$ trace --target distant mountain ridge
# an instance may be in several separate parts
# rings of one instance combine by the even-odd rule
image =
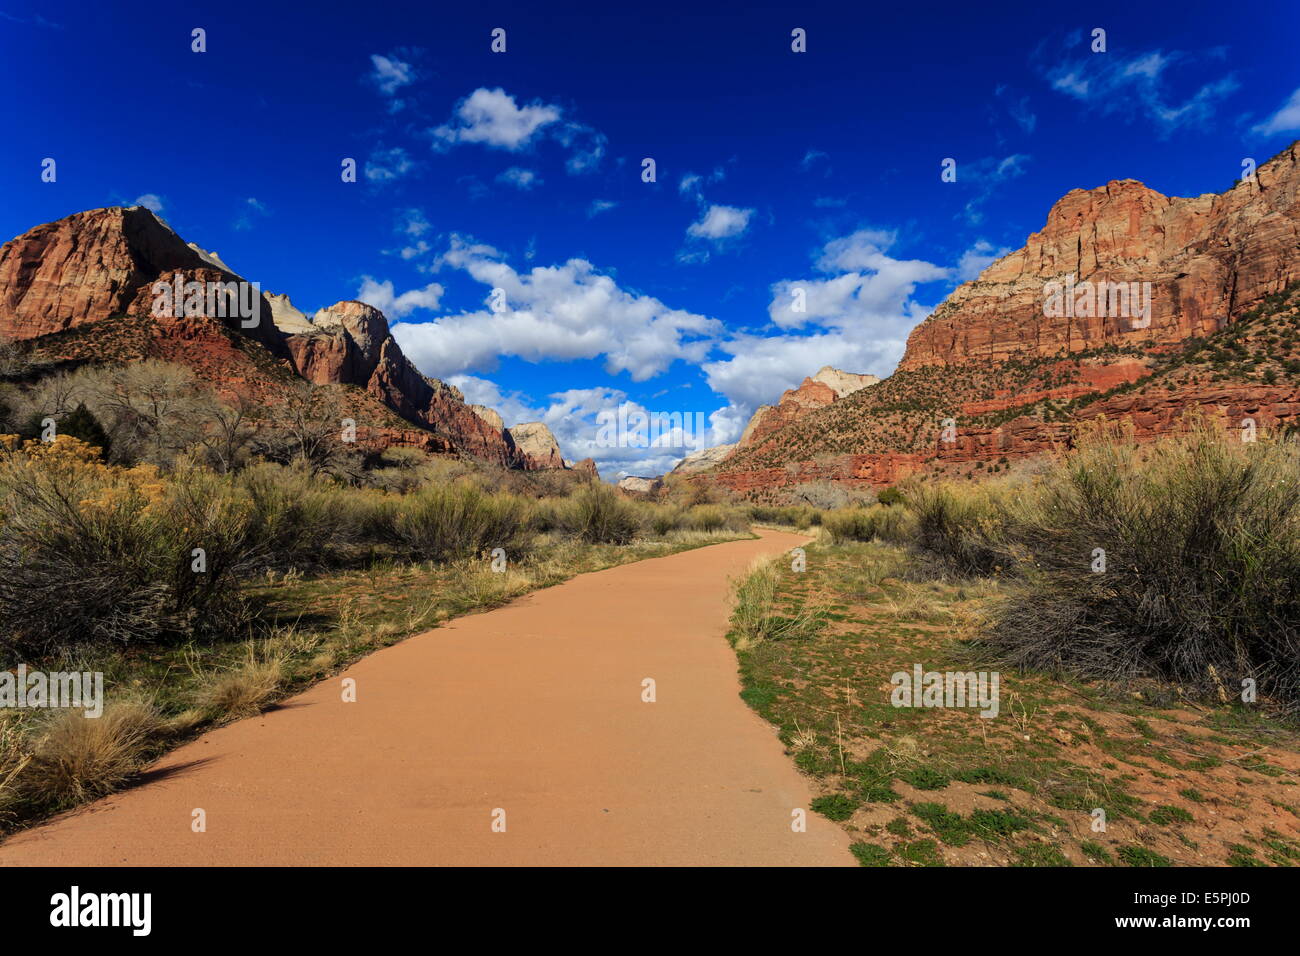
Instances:
[[[455,451],[503,466],[531,469],[566,467],[548,427],[539,422],[523,426],[530,440],[518,443],[506,429],[474,411],[457,388],[421,374],[401,351],[381,311],[358,301],[343,301],[318,311],[310,320],[283,295],[260,294],[258,323],[246,329],[238,319],[212,313],[158,316],[152,291],[155,282],[245,282],[216,255],[186,242],[150,210],[136,206],[88,210],[34,228],[0,247],[0,337],[33,341],[56,356],[71,347],[68,357],[94,360],[118,352],[125,357],[159,357],[189,365],[218,392],[229,392],[237,384],[262,395],[276,387],[275,365],[314,384],[355,385],[397,419],[379,429],[380,443],[415,443],[436,451]],[[422,429],[439,437],[419,437]]]
[[[1255,176],[1222,193],[1189,198],[1166,197],[1134,180],[1117,180],[1091,190],[1072,190],[1051,207],[1044,228],[957,289],[911,333],[899,369],[880,383],[754,435],[706,474],[742,493],[763,496],[788,485],[823,480],[880,487],[919,472],[965,465],[981,467],[1039,454],[1072,440],[1074,424],[1100,416],[1132,419],[1141,435],[1153,437],[1175,427],[1186,409],[1197,408],[1229,422],[1249,418],[1262,428],[1291,427],[1300,415],[1300,344],[1289,299],[1300,283],[1300,148],[1298,141],[1256,169]],[[1048,309],[1052,283],[1087,290],[1102,284],[1150,283],[1150,315],[1098,314],[1098,308]]]

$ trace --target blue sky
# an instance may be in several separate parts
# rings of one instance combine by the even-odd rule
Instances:
[[[826,364],[885,376],[899,359],[907,334],[951,289],[1043,225],[1049,206],[1065,192],[1131,176],[1171,196],[1223,191],[1240,174],[1243,157],[1264,160],[1300,136],[1300,76],[1295,3],[1061,6],[1038,3],[893,5],[793,3],[491,4],[452,9],[375,2],[318,8],[232,3],[189,14],[172,4],[0,3],[0,60],[8,74],[0,231],[5,239],[81,209],[134,202],[153,206],[179,233],[306,311],[358,296],[385,310],[405,351],[427,375],[448,379],[513,422],[545,419],[571,459],[594,454],[606,476],[662,473],[684,448],[598,448],[595,414],[623,403],[657,412],[705,413],[712,427],[700,444],[735,440],[752,410]],[[40,182],[43,158],[57,160],[57,182]],[[340,181],[344,157],[358,162],[357,183]],[[957,182],[941,181],[943,159],[957,160]],[[191,52],[194,27],[206,30],[206,53]],[[506,52],[491,52],[491,30],[505,29]],[[791,51],[793,29],[805,29],[807,53]],[[1106,52],[1091,52],[1093,29],[1105,29]],[[643,182],[643,159],[655,159],[656,182]],[[794,289],[805,292],[806,312],[792,311]]]

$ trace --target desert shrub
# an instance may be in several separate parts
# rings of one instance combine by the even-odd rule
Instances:
[[[749,506],[749,517],[755,521],[785,526],[792,526],[799,530],[806,530],[814,524],[820,524],[822,519],[821,512],[807,505],[779,505],[757,504]]]
[[[911,511],[914,531],[912,540],[918,548],[945,569],[964,575],[985,575],[1010,564],[1003,543],[1004,514],[1001,508],[997,488],[989,485],[973,488],[943,483],[939,484],[919,484],[907,495],[907,507]]]
[[[681,526],[692,530],[709,532],[724,531],[739,531],[748,527],[748,518],[745,512],[735,507],[716,505],[700,505],[692,508],[685,512],[680,522]]]
[[[397,500],[391,518],[391,529],[400,549],[411,557],[440,561],[468,558],[496,548],[504,548],[512,557],[526,550],[531,540],[532,522],[531,508],[526,500],[507,493],[491,494],[468,482],[454,482],[427,486]]]
[[[877,501],[881,504],[890,506],[904,504],[904,495],[898,488],[890,486],[882,489],[877,493]]]
[[[283,570],[291,567],[320,565],[329,562],[346,543],[361,537],[376,539],[388,536],[390,524],[383,513],[383,496],[356,491],[349,493],[326,476],[312,473],[307,465],[301,462],[291,466],[264,463],[250,467],[238,475],[235,485],[247,499],[251,513],[250,538],[258,544],[258,555],[267,567]]]
[[[563,502],[557,513],[558,526],[567,533],[587,542],[623,544],[632,541],[642,529],[642,515],[636,505],[621,496],[612,486],[599,482],[590,484]]]
[[[686,513],[685,524],[693,530],[710,532],[721,530],[727,525],[727,516],[722,508],[710,505],[701,505],[692,508]]]
[[[1143,448],[1111,428],[1087,438],[1078,452],[1058,462],[1039,482],[1033,494],[1018,496],[1008,531],[1023,574],[997,619],[988,643],[1002,658],[1017,664],[1089,677],[1120,680],[1142,675],[1161,677],[1228,698],[1238,697],[1245,677],[1292,709],[1300,704],[1300,445],[1278,441],[1242,442],[1201,424],[1183,435]]]
[[[204,472],[180,472],[171,482],[163,482],[152,465],[126,469],[101,463],[96,450],[73,438],[61,436],[51,443],[27,442],[20,445],[10,435],[0,459],[0,640],[23,650],[46,650],[81,642],[158,640],[181,635],[206,634],[236,626],[245,618],[236,582],[250,567],[253,554],[247,506],[218,477]]]
[[[654,535],[662,537],[681,527],[686,519],[687,510],[671,505],[650,505],[646,510],[645,525]]]
[[[844,508],[831,511],[826,514],[822,525],[826,530],[833,543],[842,543],[848,541],[871,541],[875,535],[875,523],[867,509],[857,508]]]
[[[833,543],[839,544],[851,541],[867,541],[878,540],[896,544],[905,544],[911,541],[915,535],[913,518],[906,509],[876,504],[863,508],[848,508],[827,512],[822,522]]]

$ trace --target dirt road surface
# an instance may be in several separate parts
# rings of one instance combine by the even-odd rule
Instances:
[[[764,531],[761,540],[732,542],[584,575],[491,612],[467,616],[372,655],[265,714],[213,731],[167,755],[140,784],[0,844],[0,865],[853,865],[844,832],[808,810],[806,832],[792,831],[792,811],[807,810],[811,793],[769,726],[739,701],[736,660],[724,637],[731,604],[728,582],[761,554],[790,550],[806,538]],[[356,702],[342,701],[343,677],[356,679]],[[643,680],[654,680],[656,701],[643,703]],[[206,814],[206,832],[192,831],[193,810]]]

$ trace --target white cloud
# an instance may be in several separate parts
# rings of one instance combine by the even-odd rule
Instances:
[[[380,148],[373,151],[364,168],[364,173],[367,179],[373,182],[388,182],[402,177],[414,168],[414,163],[402,146],[389,149]]]
[[[468,402],[497,409],[506,427],[537,420],[546,424],[555,436],[564,457],[573,461],[593,457],[601,474],[611,480],[628,474],[658,476],[670,470],[686,454],[697,449],[736,440],[747,419],[728,406],[710,412],[703,409],[652,407],[630,400],[624,391],[610,387],[574,388],[549,395],[547,403],[539,404],[523,393],[503,391],[497,383],[485,378],[465,374],[449,376],[446,381],[460,389]],[[616,422],[620,413],[634,424],[637,413],[671,416],[672,427],[657,435],[653,446],[644,440],[621,444],[605,442],[601,431],[602,413],[611,414]]]
[[[891,373],[904,352],[908,332],[931,311],[915,299],[917,285],[951,278],[952,270],[928,262],[893,258],[888,253],[897,236],[888,230],[863,229],[825,243],[814,257],[814,268],[825,276],[794,280],[782,280],[773,284],[769,315],[777,327],[791,332],[777,335],[735,334],[717,345],[729,358],[707,361],[701,366],[710,387],[730,400],[728,415],[748,416],[758,404],[775,402],[783,390],[795,387],[807,376],[826,364],[848,371],[885,376]],[[795,311],[801,301],[805,310]]]
[[[959,261],[956,272],[959,280],[964,282],[975,279],[990,265],[999,258],[1011,251],[1009,247],[1002,247],[995,250],[992,244],[984,240],[978,240],[973,246],[964,252]]]
[[[616,208],[618,204],[616,201],[602,200],[597,199],[593,201],[589,206],[587,212],[588,219],[599,214]]]
[[[516,104],[515,98],[500,88],[495,89],[479,88],[457,104],[450,122],[433,130],[434,144],[479,143],[488,146],[514,151],[525,147],[535,134],[544,127],[559,120],[562,114],[559,107],[537,103],[521,107]]]
[[[810,324],[841,331],[855,331],[864,336],[883,336],[890,341],[904,335],[926,312],[912,298],[917,284],[949,278],[949,270],[921,260],[898,260],[885,253],[895,240],[893,232],[865,229],[825,244],[815,264],[818,271],[837,274],[830,277],[780,281],[772,285],[773,298],[769,306],[769,316],[780,328],[795,329]]]
[[[1254,127],[1252,131],[1266,135],[1300,130],[1300,87],[1292,93],[1288,101],[1275,113],[1264,122]]]
[[[745,420],[759,404],[776,402],[784,390],[795,387],[806,377],[827,364],[847,371],[871,373],[883,377],[891,372],[904,350],[907,333],[915,322],[910,319],[892,325],[874,337],[836,332],[800,335],[760,336],[740,333],[719,346],[730,358],[703,363],[702,369],[711,388],[726,397]]]
[[[497,181],[514,187],[522,191],[530,190],[543,183],[534,170],[518,167],[510,167],[497,176]]]
[[[462,374],[450,376],[446,379],[448,383],[460,389],[467,403],[487,406],[497,411],[501,416],[505,427],[512,427],[521,423],[543,420],[543,411],[533,406],[529,397],[519,392],[503,392],[497,384],[487,379],[470,375]]]
[[[688,236],[715,241],[735,237],[746,231],[754,210],[714,204],[710,206],[699,221],[691,225],[687,230]]]
[[[146,193],[135,198],[130,205],[141,206],[150,210],[156,214],[161,214],[164,208],[164,203],[161,197],[156,194],[150,193]]]
[[[248,197],[240,207],[241,212],[237,216],[232,226],[236,231],[245,231],[253,228],[256,220],[270,215],[270,211],[266,205],[255,197]]]
[[[420,237],[432,227],[421,209],[415,208],[404,210],[401,216],[400,232],[413,237]]]
[[[393,55],[386,56],[377,54],[371,54],[372,71],[368,76],[369,81],[374,85],[386,96],[391,96],[399,89],[412,83],[415,78],[415,71],[411,64],[405,62]]]
[[[405,352],[426,373],[440,378],[494,366],[498,356],[509,355],[532,361],[602,358],[609,375],[627,371],[636,382],[663,373],[677,359],[698,365],[707,355],[714,339],[724,331],[718,320],[669,307],[653,297],[628,293],[586,259],[572,259],[562,264],[517,272],[493,248],[454,237],[450,249],[436,261],[439,267],[461,270],[486,287],[485,306],[492,302],[492,289],[504,291],[504,311],[496,312],[487,307],[475,312],[443,316],[429,323],[401,323],[392,330]]]
[[[1214,115],[1220,102],[1238,89],[1240,85],[1232,73],[1205,82],[1206,58],[1178,51],[1155,50],[1127,57],[1114,51],[1071,58],[1047,55],[1040,49],[1041,72],[1052,88],[1076,100],[1102,115],[1118,115],[1131,120],[1142,118],[1154,123],[1155,134],[1162,138],[1183,127],[1205,128]],[[1191,66],[1199,86],[1190,95],[1180,96],[1172,92],[1171,67]]]
[[[439,306],[441,297],[445,290],[439,283],[431,283],[421,289],[415,289],[396,295],[392,280],[377,281],[368,275],[364,277],[357,295],[357,300],[377,308],[391,319],[404,317],[416,309],[436,310]]]

